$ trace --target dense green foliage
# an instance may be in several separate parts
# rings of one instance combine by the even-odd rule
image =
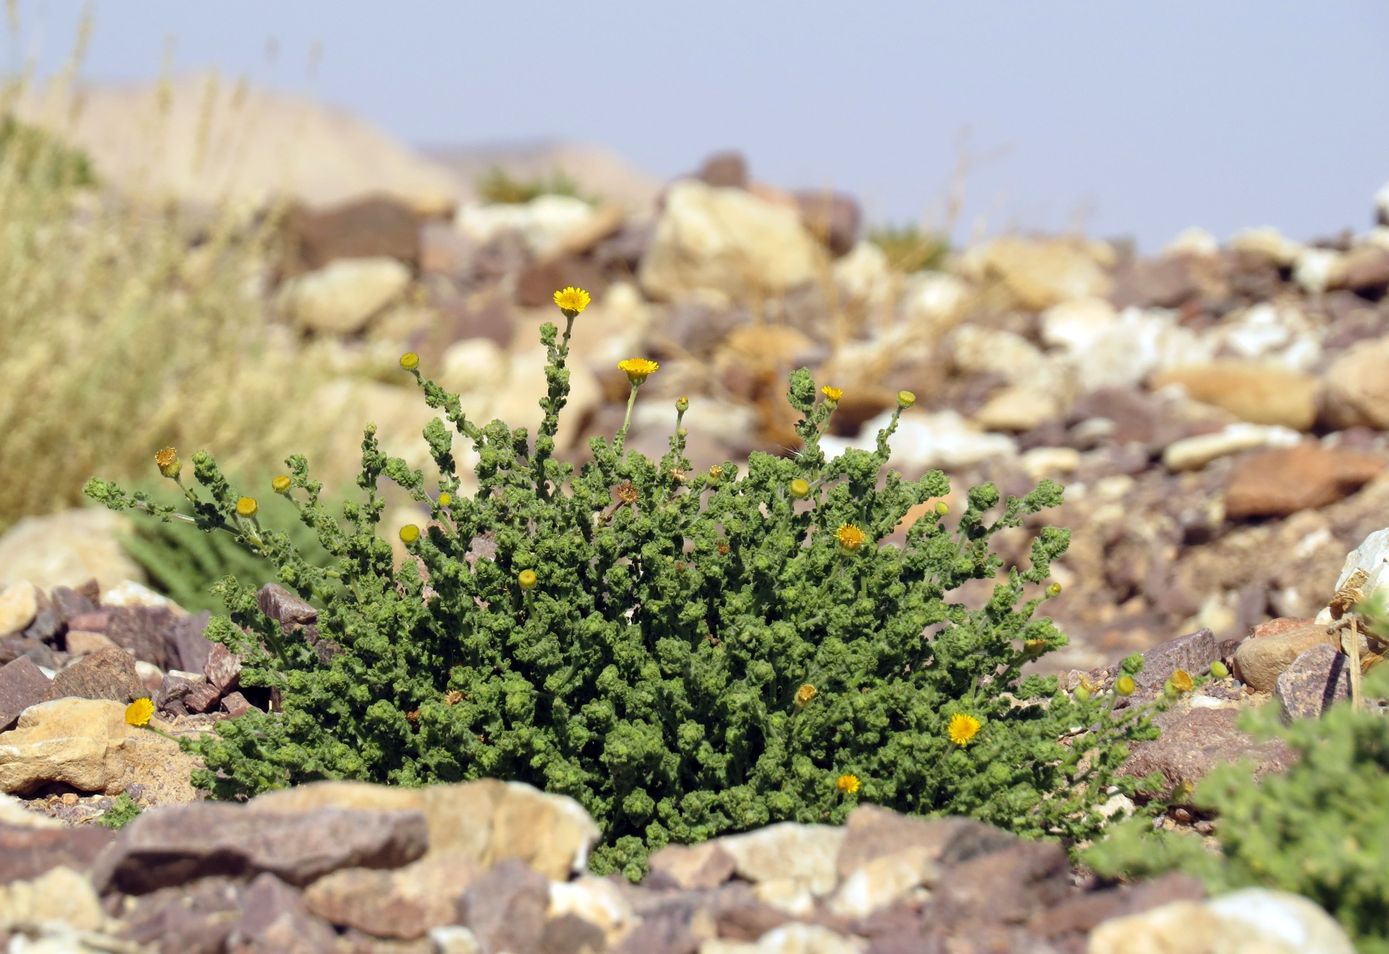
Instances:
[[[1207,849],[1197,835],[1153,831],[1150,825],[1134,821],[1117,824],[1108,838],[1086,851],[1083,859],[1101,874],[1143,877],[1182,869],[1203,879],[1213,893],[1249,886],[1272,887],[1303,895],[1323,906],[1341,923],[1363,954],[1389,954],[1389,732],[1389,718],[1375,706],[1359,713],[1344,703],[1332,706],[1322,717],[1281,724],[1276,703],[1243,715],[1241,726],[1258,737],[1282,737],[1298,757],[1291,770],[1251,784],[1248,764],[1221,764],[1195,788],[1194,803],[1218,815],[1215,832],[1219,853]],[[1364,683],[1367,697],[1389,697],[1389,666],[1380,666],[1368,673]]]
[[[102,815],[95,819],[95,823],[118,831],[141,814],[141,809],[137,802],[126,793],[122,793],[112,800],[111,805]]]
[[[788,398],[801,415],[802,450],[794,459],[754,453],[743,475],[731,461],[696,475],[684,455],[684,400],[678,401],[669,452],[658,462],[625,450],[623,433],[590,441],[592,460],[579,472],[552,457],[559,413],[566,402],[572,314],[562,337],[551,323],[541,329],[550,357],[544,421],[535,439],[496,420],[482,428],[466,418],[458,398],[412,369],[430,405],[444,412],[423,431],[439,473],[434,481],[379,451],[373,426],[366,429],[359,483],[365,498],[330,513],[302,455],[290,458],[284,496],[336,561],[328,571],[311,564],[280,534],[236,513],[238,497],[206,452],[192,457],[201,496],[188,489],[194,522],[228,530],[277,564],[280,580],[319,607],[320,634],[339,648],[329,662],[260,613],[253,589],[231,578],[219,585],[231,616],[213,619],[207,634],[245,656],[242,684],[274,687],[280,707],[226,721],[196,747],[209,768],[194,780],[224,799],[321,778],[362,779],[404,785],[492,777],[518,780],[579,800],[605,831],[594,869],[638,875],[648,850],[786,820],[839,823],[859,799],[909,812],[967,814],[1025,835],[1088,839],[1105,824],[1095,807],[1134,781],[1115,777],[1129,740],[1155,735],[1143,711],[1114,709],[1112,694],[1072,698],[1051,678],[1021,676],[1024,663],[1066,643],[1049,619],[1034,619],[1052,562],[1068,546],[1067,532],[1045,527],[1033,539],[1028,566],[1003,569],[989,538],[1061,500],[1061,487],[1048,481],[1026,496],[1003,499],[993,485],[975,486],[952,529],[943,505],[930,509],[906,534],[905,546],[882,544],[911,506],[949,493],[947,477],[936,470],[911,483],[883,470],[899,414],[915,400],[906,394],[872,451],[852,450],[827,460],[818,442],[838,400],[820,400],[808,370],[792,373]],[[395,569],[390,545],[378,536],[383,476],[403,488],[432,515],[422,534],[402,534],[411,558]],[[477,447],[479,491],[461,497],[451,450],[455,432]],[[95,479],[87,493],[113,507],[169,512]],[[970,580],[994,580],[991,597],[972,607],[954,596]],[[952,719],[978,722],[952,739]]]
[[[189,611],[221,611],[224,603],[212,593],[213,584],[228,576],[233,576],[246,585],[255,586],[278,579],[274,561],[250,550],[233,535],[226,533],[192,533],[169,522],[144,519],[133,523],[132,532],[121,540],[123,548],[145,571],[153,588]],[[292,545],[313,565],[327,568],[332,558],[321,546],[312,529],[293,519],[281,519],[267,524],[287,534]],[[148,493],[152,500],[160,500],[160,495],[151,489]]]

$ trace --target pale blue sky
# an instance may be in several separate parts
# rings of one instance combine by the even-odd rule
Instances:
[[[511,0],[460,2],[329,0],[94,0],[95,28],[84,74],[93,79],[130,79],[157,75],[170,36],[177,71],[210,67],[347,106],[408,141],[446,143],[558,137],[604,143],[659,177],[687,170],[713,149],[739,147],[758,177],[786,186],[836,186],[858,194],[874,221],[921,219],[942,207],[964,129],[978,161],[967,181],[961,233],[983,216],[989,228],[1060,230],[1082,219],[1095,236],[1133,235],[1151,249],[1193,224],[1225,237],[1241,227],[1271,224],[1300,239],[1368,226],[1373,192],[1389,179],[1389,3],[1384,0],[1153,0],[1147,4],[1099,0],[822,2],[818,0],[705,0],[695,3]],[[9,70],[31,58],[51,67],[68,53],[82,4],[72,0],[19,0],[23,32],[0,52]],[[316,43],[323,49],[316,71],[309,71]],[[280,51],[272,64],[265,53],[272,38]]]

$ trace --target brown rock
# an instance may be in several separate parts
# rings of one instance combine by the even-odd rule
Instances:
[[[844,839],[835,863],[839,878],[844,878],[871,861],[909,850],[925,849],[931,859],[946,865],[958,864],[983,854],[1007,848],[1017,840],[1015,836],[974,820],[965,818],[924,819],[904,815],[878,806],[865,804],[853,809],[847,820]]]
[[[122,938],[163,951],[176,951],[182,954],[224,954],[226,938],[236,921],[241,910],[246,889],[244,882],[221,877],[209,877],[189,884],[168,888],[127,900],[129,906],[123,915]]]
[[[1344,271],[1339,284],[1351,290],[1367,295],[1383,294],[1389,286],[1389,250],[1371,246],[1366,246],[1354,250],[1346,256]]]
[[[1160,795],[1169,795],[1195,786],[1215,766],[1246,758],[1254,762],[1256,780],[1271,772],[1285,771],[1293,759],[1292,751],[1280,739],[1257,744],[1237,726],[1238,708],[1175,708],[1159,714],[1155,720],[1161,731],[1159,739],[1134,743],[1130,755],[1120,770],[1126,775],[1144,777],[1157,771],[1165,779]]]
[[[305,625],[316,623],[318,618],[318,611],[313,605],[300,598],[281,585],[268,582],[257,591],[257,603],[262,612],[277,622],[285,626],[298,624]]]
[[[52,687],[54,698],[69,696],[90,699],[107,699],[122,703],[128,703],[144,692],[143,684],[136,670],[134,658],[122,648],[107,648],[82,656],[55,676]]]
[[[284,278],[315,270],[338,259],[388,257],[417,268],[420,262],[422,217],[408,205],[386,196],[371,196],[324,209],[315,209],[299,206],[289,211],[284,224],[285,256],[281,271]]]
[[[335,872],[315,881],[304,893],[305,904],[312,913],[336,925],[353,927],[376,937],[411,939],[423,937],[434,927],[454,923],[458,906],[469,886],[477,877],[479,868],[463,857],[439,857],[422,859],[392,871],[351,868]]]
[[[571,285],[581,287],[589,291],[594,298],[600,298],[609,283],[592,259],[578,253],[566,252],[555,255],[550,255],[527,264],[516,279],[515,301],[519,306],[531,308],[553,306],[553,295],[556,290]]]
[[[1054,842],[1032,842],[1016,839],[1009,847],[983,854],[957,865],[942,877],[932,896],[928,918],[957,926],[983,924],[1015,924],[1024,922],[1061,901],[1070,893],[1069,868],[1065,850]]]
[[[99,650],[111,648],[120,648],[103,633],[85,630],[68,630],[64,637],[64,644],[68,653],[74,656],[80,656],[95,652]]]
[[[748,184],[748,173],[746,159],[740,152],[730,150],[716,153],[706,158],[694,176],[708,185],[718,187],[746,189]]]
[[[226,712],[230,718],[237,718],[254,709],[262,711],[257,707],[250,703],[240,691],[230,693],[221,700],[222,711]]]
[[[1241,642],[1234,655],[1233,670],[1237,678],[1259,692],[1273,692],[1278,677],[1297,657],[1307,650],[1319,644],[1332,644],[1324,625],[1308,619],[1277,619],[1264,624],[1254,630],[1250,637]]]
[[[208,681],[208,685],[215,690],[217,694],[235,690],[239,682],[239,676],[241,669],[241,658],[219,643],[213,643],[207,661],[202,670]]]
[[[1324,643],[1315,646],[1300,654],[1276,680],[1275,692],[1286,720],[1321,717],[1332,704],[1351,699],[1349,657]]]
[[[1077,895],[1041,912],[1030,921],[1028,926],[1031,933],[1049,941],[1082,940],[1098,925],[1112,918],[1130,915],[1181,900],[1198,901],[1206,896],[1205,886],[1198,878],[1182,873],[1174,872],[1130,886]]]
[[[502,862],[476,879],[468,889],[458,907],[457,922],[471,929],[485,951],[537,951],[544,931],[549,899],[549,884],[545,877],[515,859]]]
[[[21,657],[0,666],[0,733],[12,726],[27,707],[52,699],[52,689],[49,679],[29,657]]]
[[[166,633],[176,625],[178,618],[174,612],[163,607],[130,606],[126,607],[113,607],[108,610],[109,620],[105,633],[113,642],[134,654],[135,658],[155,665],[162,669],[170,669],[167,648]]]
[[[1294,447],[1249,454],[1239,459],[1230,474],[1225,491],[1225,507],[1227,516],[1232,519],[1269,516],[1286,516],[1298,511],[1326,506],[1354,493],[1385,470],[1385,462],[1380,456],[1339,449],[1327,449],[1316,443],[1304,443]]]
[[[64,866],[80,872],[86,870],[104,848],[114,840],[116,834],[108,829],[95,826],[48,828],[27,828],[0,823],[0,885],[16,881],[30,880],[55,867]]]
[[[1333,428],[1341,429],[1361,425],[1381,430],[1389,429],[1389,377],[1382,372],[1389,362],[1389,336],[1357,342],[1334,361],[1324,374],[1324,417]]]
[[[428,841],[424,817],[417,812],[381,812],[323,809],[309,814],[254,811],[238,805],[206,802],[182,806],[172,806],[139,816],[122,831],[121,838],[92,875],[101,893],[141,894],[215,874],[249,879],[265,871],[292,884],[305,885],[333,871],[349,867],[396,868],[422,857]]]
[[[227,936],[225,944],[226,954],[322,954],[334,949],[335,933],[329,925],[309,913],[299,892],[270,873],[263,873],[256,877],[244,894],[240,911]]]
[[[1168,255],[1157,258],[1144,258],[1131,260],[1116,270],[1110,299],[1116,308],[1138,307],[1177,308],[1202,294],[1202,284],[1197,277],[1197,261],[1190,256]]]
[[[1247,361],[1226,360],[1165,370],[1152,376],[1148,383],[1154,390],[1171,385],[1180,385],[1192,399],[1225,409],[1242,420],[1254,423],[1283,426],[1302,431],[1310,430],[1317,414],[1318,380],[1312,376],[1284,368]]]
[[[168,668],[191,672],[202,672],[212,650],[213,643],[203,635],[211,614],[205,611],[181,617],[165,632]]]
[[[851,250],[857,242],[862,220],[862,211],[856,199],[848,194],[825,190],[803,190],[794,193],[803,226],[836,256],[842,256]]]
[[[709,841],[694,845],[669,844],[653,854],[650,859],[651,876],[658,882],[668,883],[682,889],[705,889],[719,886],[732,877],[735,867],[735,859],[715,841]]]

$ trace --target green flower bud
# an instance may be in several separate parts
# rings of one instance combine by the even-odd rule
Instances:
[[[525,590],[529,590],[535,587],[538,581],[538,577],[534,570],[530,569],[521,570],[517,577],[518,584]]]
[[[897,395],[898,404],[904,409],[913,406],[916,401],[916,397],[914,393],[908,390],[900,390]]]
[[[1230,673],[1228,667],[1222,662],[1218,660],[1211,663],[1210,670],[1211,675],[1218,679],[1223,679],[1229,676]]]
[[[401,367],[407,371],[416,369],[419,364],[419,354],[412,352],[407,352],[400,357],[399,362]]]
[[[688,410],[689,404],[689,400],[687,396],[681,396],[676,400],[675,405],[678,412],[683,413]]]

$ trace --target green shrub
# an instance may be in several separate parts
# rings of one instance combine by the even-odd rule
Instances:
[[[1051,563],[1068,546],[1068,532],[1044,527],[1033,538],[1029,567],[1002,569],[989,538],[1062,499],[1055,482],[1005,501],[990,483],[974,487],[953,531],[940,504],[910,528],[903,547],[880,545],[911,506],[949,493],[947,477],[936,470],[911,483],[892,472],[878,485],[900,413],[915,400],[907,391],[872,452],[852,449],[829,461],[818,443],[838,400],[820,399],[808,370],[792,373],[788,395],[805,445],[795,459],[754,452],[743,475],[730,461],[696,475],[684,455],[686,399],[678,400],[669,452],[658,462],[624,449],[625,432],[591,440],[592,460],[578,473],[553,457],[558,416],[567,399],[569,334],[586,298],[570,311],[562,339],[553,323],[540,329],[550,357],[544,419],[533,444],[525,430],[468,421],[457,398],[418,372],[415,354],[401,359],[440,416],[422,431],[440,473],[436,483],[379,450],[373,425],[366,428],[359,484],[365,499],[343,505],[341,523],[322,503],[303,456],[290,457],[285,496],[336,562],[328,571],[309,564],[284,535],[258,526],[256,504],[237,495],[205,452],[192,458],[202,495],[189,491],[193,520],[206,529],[224,527],[277,563],[281,581],[318,606],[320,633],[341,648],[329,663],[260,614],[253,589],[231,578],[218,585],[231,616],[212,620],[207,634],[245,657],[242,684],[275,688],[281,707],[220,723],[216,734],[194,744],[208,766],[195,781],[224,799],[328,777],[406,785],[491,777],[519,780],[579,800],[604,830],[593,869],[638,875],[648,850],[787,820],[836,823],[861,799],[908,812],[968,814],[1025,835],[1087,839],[1104,825],[1096,806],[1135,783],[1115,777],[1129,740],[1155,734],[1143,711],[1114,709],[1111,695],[1071,698],[1050,678],[1021,676],[1024,663],[1066,643],[1049,619],[1034,619]],[[401,532],[411,559],[394,569],[391,546],[375,534],[383,508],[377,484],[385,476],[432,512],[428,526]],[[479,450],[477,494],[459,497],[449,424]],[[174,514],[105,481],[91,480],[86,492],[111,507]],[[996,580],[990,599],[975,607],[950,598],[969,580]],[[622,362],[632,382],[628,413],[653,362]]]
[[[112,829],[119,830],[140,815],[142,810],[138,804],[127,793],[122,793],[112,800],[111,805],[102,815],[95,819],[95,823]]]
[[[578,182],[562,171],[554,171],[549,176],[526,180],[514,177],[499,166],[494,166],[474,184],[479,197],[485,203],[508,204],[523,204],[545,195],[557,195],[578,198],[591,204],[596,203],[597,199],[584,193]]]
[[[22,122],[10,115],[0,116],[0,168],[7,168],[9,174],[34,183],[41,188],[61,190],[96,185],[96,177],[89,158],[85,152],[68,146],[43,130]]]
[[[1265,886],[1300,894],[1320,904],[1341,923],[1363,954],[1389,954],[1389,739],[1389,718],[1374,710],[1357,712],[1345,703],[1332,706],[1320,719],[1304,719],[1282,726],[1277,704],[1267,704],[1241,717],[1241,727],[1258,737],[1282,737],[1298,758],[1286,773],[1266,776],[1258,785],[1250,782],[1252,767],[1243,763],[1219,765],[1195,788],[1195,804],[1218,815],[1214,835],[1220,851],[1208,850],[1197,835],[1152,830],[1151,825],[1130,821],[1116,826],[1108,837],[1083,853],[1084,861],[1104,876],[1144,877],[1180,869],[1202,878],[1213,893],[1249,886]],[[1389,666],[1381,665],[1366,676],[1367,696],[1389,696]]]

